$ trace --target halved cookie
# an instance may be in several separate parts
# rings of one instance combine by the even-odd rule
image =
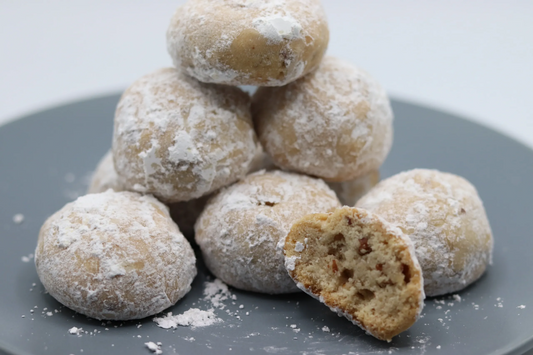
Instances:
[[[378,339],[390,341],[396,335],[406,330],[415,323],[423,307],[424,294],[422,272],[414,251],[413,245],[409,238],[404,236],[401,230],[389,224],[381,218],[363,209],[343,207],[332,213],[308,215],[294,223],[286,239],[284,247],[286,268],[300,289],[323,302],[333,311],[344,316]]]

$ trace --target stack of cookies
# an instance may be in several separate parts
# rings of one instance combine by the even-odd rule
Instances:
[[[392,147],[393,115],[387,93],[368,73],[342,60],[325,56],[329,38],[327,19],[319,0],[190,0],[173,15],[167,34],[168,51],[176,67],[160,69],[139,79],[122,95],[116,111],[112,150],[100,161],[88,194],[53,215],[41,229],[35,260],[41,280],[52,296],[70,308],[99,319],[123,319],[142,318],[162,311],[187,293],[196,272],[194,255],[184,235],[199,246],[208,269],[218,278],[239,289],[272,294],[289,293],[302,289],[384,341],[413,325],[423,307],[424,287],[433,295],[454,291],[478,279],[490,258],[492,239],[483,207],[474,188],[465,180],[435,171],[417,170],[388,183],[384,182],[353,208],[357,200],[379,182],[379,169]],[[251,97],[241,86],[260,86]],[[74,263],[72,269],[59,266],[66,257]],[[455,261],[460,247],[461,261]]]

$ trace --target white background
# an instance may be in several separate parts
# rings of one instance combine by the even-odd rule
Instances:
[[[426,0],[323,0],[330,21],[331,35],[329,53],[346,59],[364,68],[378,78],[394,97],[456,113],[504,132],[533,147],[533,0],[467,0],[430,1]],[[140,76],[171,63],[166,51],[165,32],[170,18],[176,7],[185,1],[173,0],[0,0],[0,124],[32,112],[55,105],[92,96],[121,91]]]

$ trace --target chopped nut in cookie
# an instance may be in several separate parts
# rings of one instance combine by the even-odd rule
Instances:
[[[330,214],[316,214],[308,215],[294,223],[285,241],[284,250],[288,272],[301,289],[323,302],[334,311],[344,316],[377,338],[389,341],[395,336],[413,325],[422,310],[424,297],[422,272],[416,257],[412,243],[401,230],[390,225],[379,217],[362,209],[343,207]],[[297,247],[305,242],[305,248]]]

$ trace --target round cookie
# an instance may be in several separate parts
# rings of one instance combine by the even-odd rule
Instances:
[[[374,187],[378,183],[380,179],[380,175],[379,170],[374,170],[374,171],[353,180],[342,182],[327,182],[328,186],[333,190],[334,190],[342,204],[348,206],[354,206],[358,200]]]
[[[196,274],[195,257],[193,250],[170,218],[167,207],[151,196],[144,196],[130,192],[114,192],[110,190],[104,193],[86,195],[67,205],[48,219],[41,229],[35,254],[35,265],[40,279],[48,292],[57,300],[66,306],[78,312],[97,319],[120,320],[139,319],[158,313],[173,305],[191,289],[191,284]]]
[[[367,211],[351,207],[344,207],[328,214],[323,213],[308,215],[294,223],[285,241],[284,248],[286,266],[290,275],[301,289],[325,304],[333,311],[344,316],[378,339],[390,341],[393,337],[407,329],[414,324],[420,314],[424,304],[424,286],[421,269],[411,240],[405,236],[401,230]]]
[[[481,200],[474,186],[464,179],[458,176],[433,170],[415,169],[394,176],[381,182],[357,203],[356,207],[371,211],[401,229],[414,243],[417,256],[423,271],[426,296],[436,296],[461,290],[479,278],[484,272],[492,257],[493,241],[491,229]]]
[[[113,143],[113,160],[121,184],[128,190],[152,194],[166,203],[185,201],[204,196],[245,176],[255,153],[256,139],[251,120],[248,95],[234,87],[203,84],[171,68],[161,69],[138,80],[123,95],[116,110]]]
[[[110,149],[99,162],[92,176],[87,193],[89,194],[105,192],[110,188],[116,192],[124,191],[123,186],[119,183],[119,178],[116,172],[113,161],[113,155]]]
[[[195,238],[202,251],[206,265],[212,273],[226,283],[240,289],[273,294],[296,292],[298,289],[285,270],[284,259],[281,249],[285,238],[293,222],[307,214],[319,212],[330,212],[341,205],[334,194],[323,181],[301,175],[279,171],[266,172],[261,171],[248,176],[242,181],[222,190],[209,202],[197,222],[195,228]]]
[[[316,68],[324,56],[329,40],[329,32],[325,13],[319,0],[226,0],[222,1],[204,0],[190,0],[174,14],[167,32],[167,47],[175,65],[202,82],[237,85],[282,86],[303,76]]]
[[[271,156],[274,163],[284,169],[295,171],[337,182],[352,180],[378,169],[385,159],[391,147],[393,132],[392,122],[393,116],[389,101],[385,91],[370,75],[360,69],[333,57],[326,57],[318,69],[314,72],[286,86],[278,88],[259,88],[253,97],[252,109],[254,121],[258,136],[266,152]]]

